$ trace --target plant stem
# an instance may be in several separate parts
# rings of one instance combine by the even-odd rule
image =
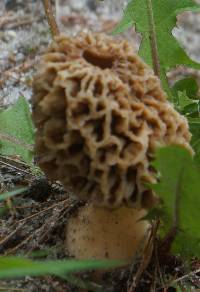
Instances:
[[[152,6],[152,2],[151,0],[147,0],[147,8],[149,21],[149,25],[150,39],[152,55],[153,67],[155,73],[159,78],[160,76],[160,66],[158,52],[157,41],[156,37],[156,33],[154,19]]]
[[[47,18],[48,23],[50,27],[53,38],[54,37],[57,35],[59,35],[59,30],[53,14],[52,4],[51,6],[50,0],[43,0],[43,4],[45,9],[45,13]]]

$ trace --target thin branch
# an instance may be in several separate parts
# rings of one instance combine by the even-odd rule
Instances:
[[[11,164],[6,162],[1,159],[0,160],[0,163],[6,165],[7,167],[11,167],[11,168],[16,170],[17,171],[23,172],[30,175],[31,174],[30,171],[24,170],[26,169],[19,168]],[[0,159],[1,157],[2,158],[1,156]]]
[[[147,0],[147,8],[149,21],[149,25],[150,39],[152,55],[153,67],[155,73],[159,78],[160,76],[160,66],[158,52],[157,41],[156,37],[156,33],[154,19],[152,4],[151,0]]]
[[[59,202],[52,205],[51,206],[44,209],[29,216],[22,219],[17,222],[18,223],[20,223],[26,221],[35,217],[41,215],[41,214],[46,212],[53,208],[62,204],[62,205],[68,201],[70,200],[68,199],[64,199],[66,200],[63,200]]]
[[[45,12],[49,26],[51,30],[52,36],[54,37],[58,35],[59,35],[59,30],[54,16],[53,13],[52,4],[51,6],[50,0],[43,0],[43,4],[45,9]]]
[[[200,269],[198,269],[196,270],[191,272],[183,276],[172,281],[171,284],[174,284],[189,278],[192,276],[196,276],[195,275],[200,273]]]
[[[133,292],[135,291],[142,276],[142,275],[147,268],[152,258],[156,237],[160,221],[159,223],[158,219],[154,224],[152,224],[150,232],[148,240],[143,252],[143,257],[142,257],[140,265],[136,273],[134,273],[134,277],[131,284],[127,289],[128,292]]]

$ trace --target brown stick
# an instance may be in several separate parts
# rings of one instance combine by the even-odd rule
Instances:
[[[43,0],[44,8],[45,8],[45,12],[49,26],[51,30],[52,36],[54,37],[58,35],[59,35],[59,30],[54,16],[53,13],[52,4],[51,6],[50,0]]]
[[[153,67],[155,73],[159,78],[160,76],[160,67],[158,51],[156,35],[156,31],[155,26],[153,13],[152,4],[151,0],[147,0],[147,8],[149,21],[150,35],[150,40],[152,53]]]
[[[140,280],[142,275],[147,268],[151,260],[153,254],[155,242],[156,240],[156,236],[160,222],[157,220],[152,226],[148,241],[146,246],[145,247],[142,259],[139,267],[135,275],[134,276],[131,286],[126,290],[129,292],[133,292],[135,291]]]

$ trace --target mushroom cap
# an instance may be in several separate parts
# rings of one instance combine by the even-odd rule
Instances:
[[[38,164],[50,179],[61,181],[65,188],[72,189],[76,195],[82,199],[89,200],[100,206],[104,206],[113,208],[125,204],[135,207],[142,207],[149,208],[154,202],[154,195],[147,188],[145,183],[156,183],[156,174],[151,164],[156,147],[166,145],[177,144],[182,145],[192,152],[189,142],[191,137],[186,119],[178,113],[168,101],[158,79],[153,72],[141,59],[127,41],[102,34],[89,33],[71,37],[61,35],[56,38],[47,50],[43,57],[33,81],[33,119],[37,129],[36,134],[36,151]]]

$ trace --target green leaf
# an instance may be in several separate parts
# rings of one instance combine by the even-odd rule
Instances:
[[[191,99],[196,99],[198,94],[198,85],[195,79],[193,78],[188,77],[180,80],[175,83],[172,89],[174,96],[178,96],[178,93],[181,92],[185,92],[188,98]]]
[[[173,98],[173,103],[175,107],[180,113],[188,118],[191,117],[191,118],[195,118],[199,117],[200,113],[200,100],[191,100],[187,95],[185,91],[183,92],[178,92],[177,96]]]
[[[198,96],[198,86],[196,82],[197,81],[192,78],[185,78],[181,80],[180,80],[174,84],[173,88],[172,86],[172,91],[174,99],[174,104],[176,108],[179,112],[187,117],[189,123],[190,129],[191,134],[192,132],[192,137],[191,144],[195,152],[195,160],[199,166],[200,168],[200,100]]]
[[[24,188],[17,189],[13,191],[7,192],[0,194],[0,201],[3,201],[7,199],[22,193],[23,192],[29,189],[26,187]]]
[[[176,289],[175,291],[178,292],[183,292],[183,291],[179,285],[177,284],[173,284],[175,285],[170,285],[170,287],[172,287]],[[186,285],[185,284],[184,282],[184,289]],[[193,290],[189,290],[187,291],[191,291]],[[191,287],[190,286],[190,288],[191,288]],[[170,289],[169,288],[169,290],[170,290]]]
[[[193,103],[187,105],[183,108],[182,113],[184,115],[188,118],[190,117],[192,118],[199,117],[200,113],[200,100],[193,100]]]
[[[200,117],[198,118],[188,118],[190,130],[191,134],[192,132],[192,137],[191,144],[195,152],[195,159],[200,169]]]
[[[8,207],[0,207],[0,217],[1,217],[5,214],[7,213],[8,209]]]
[[[87,261],[78,261],[74,260],[62,261],[59,260],[55,261],[33,261],[25,258],[15,257],[6,257],[0,256],[0,279],[21,277],[30,276],[52,275],[63,276],[63,273],[72,273],[85,270],[100,269],[104,269],[117,267],[121,266],[125,264],[125,262],[119,261],[100,260],[98,261],[93,260]]]
[[[177,110],[181,113],[183,114],[183,113],[187,114],[188,112],[189,114],[193,113],[193,108],[190,107],[194,104],[192,101],[187,95],[185,91],[183,92],[178,92],[176,98],[176,100],[174,100],[174,105],[175,105]],[[196,103],[195,104],[196,106]]]
[[[184,79],[177,81],[172,88],[173,100],[173,102],[177,110],[182,114],[188,117],[199,117],[200,101],[198,98],[198,86],[196,81],[192,78],[184,78]]]
[[[22,97],[20,97],[16,104],[5,110],[0,112],[0,151],[1,155],[7,155],[5,156],[14,155],[19,155],[25,162],[30,163],[33,158],[33,153],[32,146],[34,143],[34,130],[32,122],[28,102]]]
[[[166,215],[166,213],[163,206],[158,206],[160,207],[153,208],[146,214],[148,215],[146,215],[139,220],[144,220],[153,221],[157,219],[162,218]]]
[[[156,40],[158,55],[160,66],[161,79],[163,83],[164,88],[169,91],[166,79],[166,71],[179,65],[185,64],[183,65],[195,68],[200,68],[200,64],[197,63],[191,60],[185,52],[179,43],[172,34],[172,30],[176,25],[176,16],[183,11],[200,11],[200,6],[191,0],[142,0],[130,0],[124,12],[123,18],[114,31],[114,33],[121,33],[126,29],[132,27],[135,23],[136,27],[136,30],[142,34],[142,41],[139,52],[140,56],[153,68],[152,49],[151,43],[152,41],[152,35],[154,35]],[[155,30],[155,34],[151,33]]]
[[[169,231],[174,223],[175,217],[177,217],[179,228],[180,230],[173,246],[173,251],[176,253],[180,253],[184,256],[200,256],[200,230],[199,226],[200,218],[199,212],[200,200],[200,174],[196,167],[191,155],[186,149],[180,146],[169,146],[157,150],[153,164],[154,168],[159,172],[159,183],[150,186],[162,200],[164,204],[165,216],[163,216],[164,226],[165,232]]]

